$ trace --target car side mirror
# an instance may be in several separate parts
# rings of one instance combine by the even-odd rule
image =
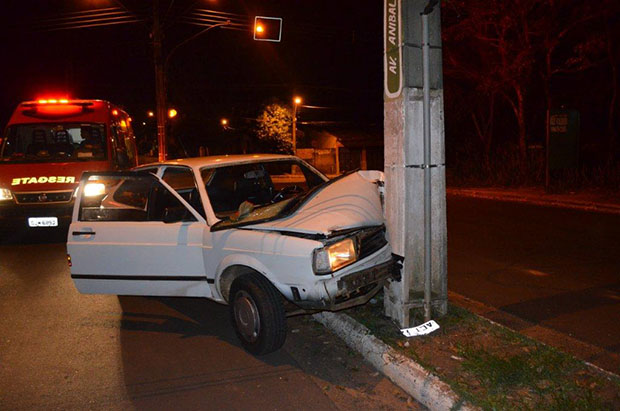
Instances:
[[[166,207],[164,211],[163,220],[164,223],[173,223],[180,222],[186,219],[187,215],[189,214],[187,208],[180,206],[178,207]]]

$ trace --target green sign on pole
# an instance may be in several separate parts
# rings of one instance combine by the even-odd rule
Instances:
[[[574,168],[578,167],[579,149],[579,131],[580,121],[579,112],[575,110],[556,109],[548,112],[549,141],[547,143],[548,168],[551,170]]]
[[[402,90],[402,64],[401,41],[401,0],[384,0],[384,36],[385,40],[384,47],[384,81],[385,95],[389,98],[397,98],[400,94]]]

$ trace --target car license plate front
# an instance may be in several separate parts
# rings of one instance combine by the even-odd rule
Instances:
[[[345,289],[351,292],[363,287],[369,284],[374,283],[390,276],[393,264],[392,260],[381,264],[352,274],[347,275],[338,280],[337,285],[339,290]]]
[[[58,225],[58,218],[56,217],[32,217],[28,218],[28,223],[29,227],[57,227]]]

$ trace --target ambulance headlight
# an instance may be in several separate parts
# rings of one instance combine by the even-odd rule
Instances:
[[[0,188],[0,201],[10,200],[14,199],[13,198],[12,192],[8,189]]]
[[[322,248],[314,250],[313,270],[318,275],[331,273],[356,261],[358,257],[355,242],[350,238],[349,238]]]

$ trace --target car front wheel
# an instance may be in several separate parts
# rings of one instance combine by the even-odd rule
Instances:
[[[231,286],[229,305],[231,320],[237,335],[245,349],[255,355],[263,355],[278,350],[283,344],[286,337],[286,318],[281,296],[275,287],[264,277],[257,273],[250,273],[238,277]]]

